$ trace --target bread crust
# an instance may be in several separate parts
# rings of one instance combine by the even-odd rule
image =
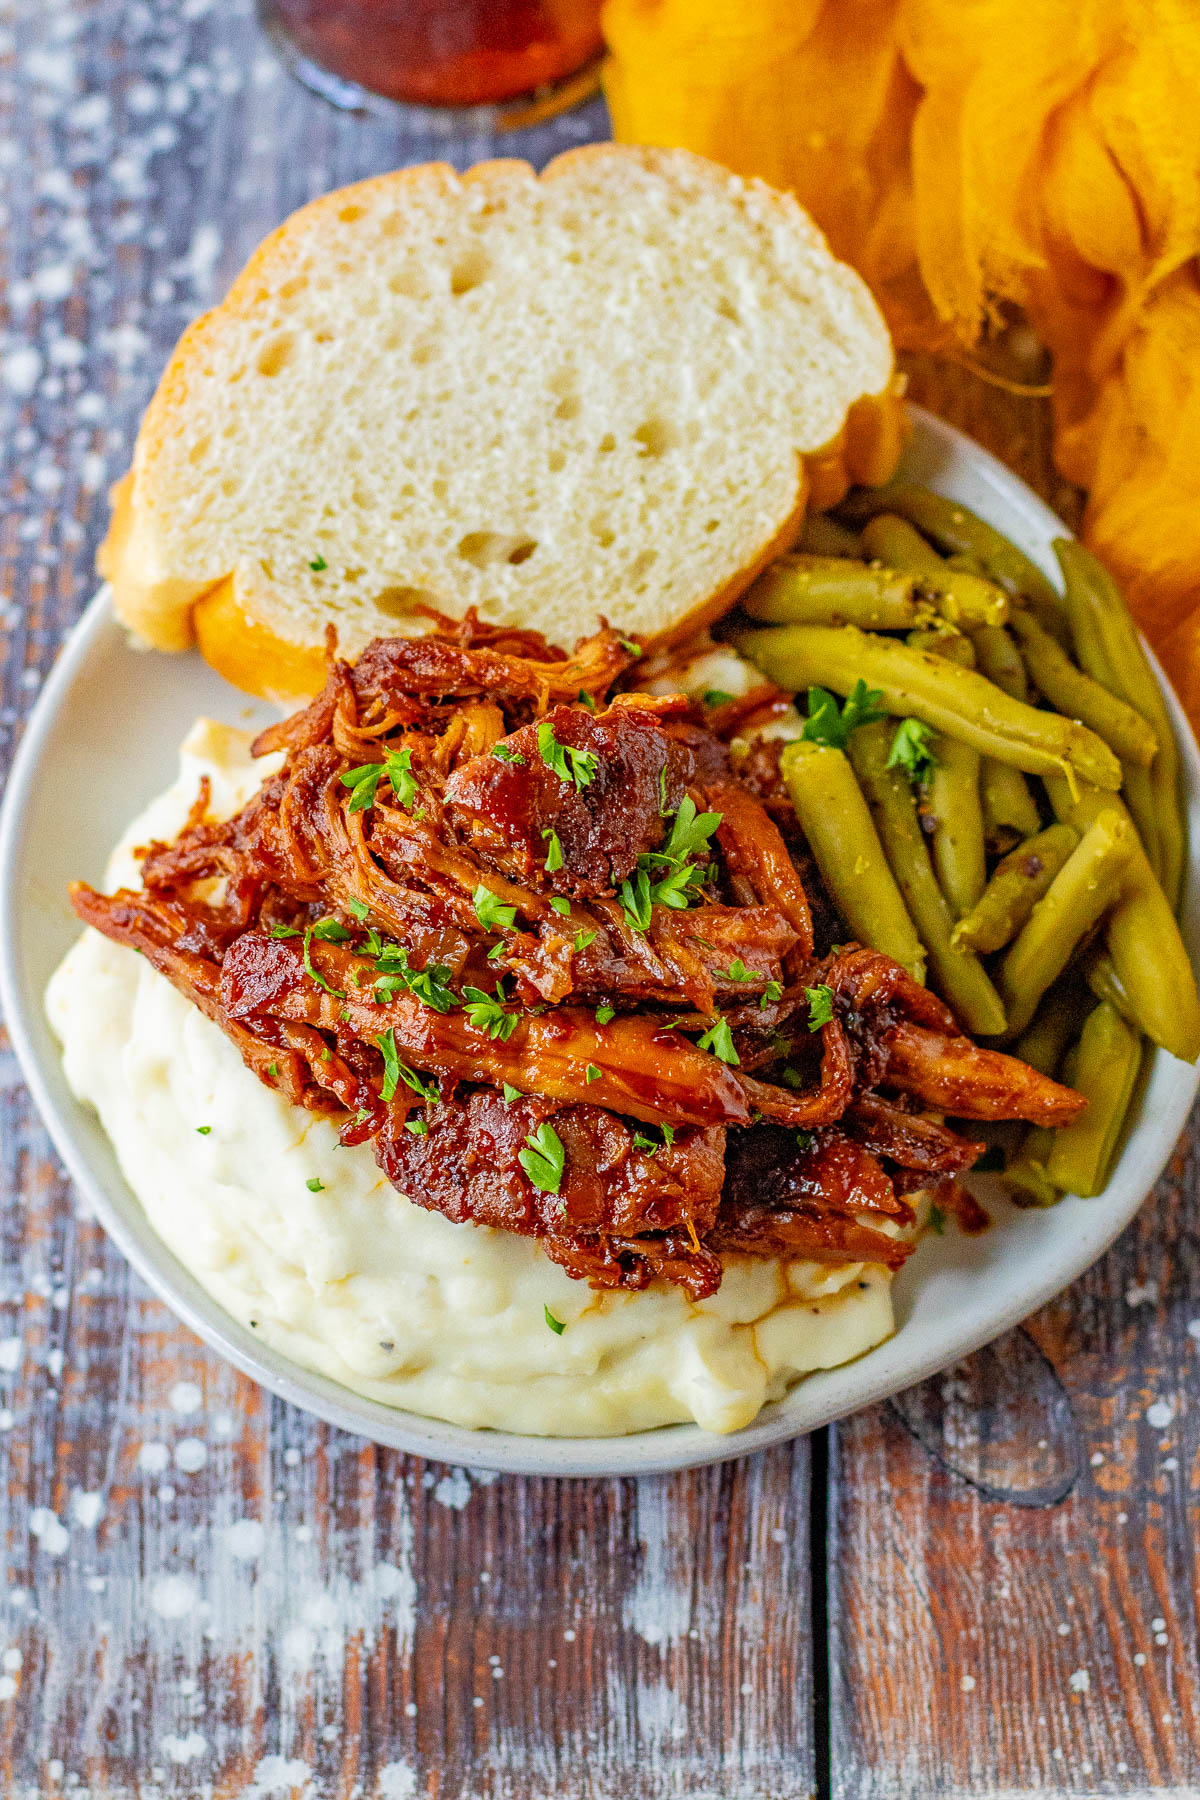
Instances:
[[[235,569],[201,581],[187,581],[161,568],[155,537],[154,496],[140,476],[160,456],[188,417],[192,370],[203,369],[229,320],[252,320],[257,307],[299,267],[315,234],[385,194],[392,204],[407,191],[423,208],[460,194],[465,185],[508,196],[516,184],[568,180],[582,168],[620,162],[654,171],[691,165],[699,183],[730,182],[752,189],[815,247],[825,239],[792,198],[756,181],[746,183],[689,152],[597,143],[566,151],[537,175],[528,162],[495,158],[460,174],[448,165],[435,163],[375,176],[322,196],[288,217],[254,252],[220,305],[195,321],[182,335],[143,420],[130,473],[113,489],[114,515],[97,562],[111,584],[117,613],[143,640],[171,651],[196,643],[218,672],[251,693],[289,703],[320,687],[325,665],[323,646],[291,640],[250,612]],[[795,540],[807,504],[830,505],[854,479],[882,480],[892,467],[903,432],[899,400],[890,388],[855,401],[832,444],[798,458],[796,489],[787,515],[733,576],[653,637],[656,644],[675,643],[726,611],[767,563]],[[865,317],[873,305],[864,287],[861,301]]]

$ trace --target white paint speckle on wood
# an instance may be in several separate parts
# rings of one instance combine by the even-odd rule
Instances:
[[[199,1412],[203,1404],[203,1395],[201,1389],[192,1381],[179,1381],[172,1386],[169,1396],[169,1404],[174,1411],[185,1416],[189,1416]]]
[[[29,1515],[29,1531],[39,1542],[42,1549],[49,1555],[57,1557],[66,1553],[70,1540],[69,1533],[54,1511],[46,1507],[35,1507]]]

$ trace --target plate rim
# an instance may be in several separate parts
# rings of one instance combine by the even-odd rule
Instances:
[[[390,1448],[444,1463],[524,1475],[582,1478],[664,1473],[723,1462],[794,1439],[916,1384],[999,1337],[1061,1292],[1098,1259],[1139,1211],[1172,1154],[1200,1084],[1198,1064],[1160,1118],[1161,1154],[1139,1172],[1134,1199],[1087,1230],[1087,1213],[1068,1274],[1063,1263],[957,1340],[952,1353],[897,1356],[898,1333],[848,1364],[817,1373],[833,1391],[825,1403],[804,1405],[807,1375],[742,1430],[720,1436],[689,1422],[609,1437],[545,1437],[456,1425],[368,1399],[251,1338],[160,1240],[125,1182],[125,1204],[93,1169],[73,1130],[70,1113],[83,1103],[62,1108],[45,1074],[22,991],[16,955],[20,860],[26,821],[26,805],[64,702],[103,635],[114,627],[109,588],[102,585],[67,636],[25,726],[11,763],[0,818],[0,1006],[23,1077],[53,1145],[76,1189],[137,1275],[200,1340],[268,1391],[337,1427]],[[908,406],[916,440],[968,461],[1001,503],[1015,504],[1046,530],[1069,537],[1067,527],[1019,476],[968,435],[916,405]],[[1186,791],[1200,794],[1200,754],[1183,710],[1152,652],[1148,651],[1181,745]]]

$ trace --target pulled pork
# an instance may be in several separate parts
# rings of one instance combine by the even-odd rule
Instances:
[[[140,952],[228,1034],[255,1075],[299,1105],[335,1117],[344,1143],[368,1142],[395,1188],[452,1219],[535,1235],[555,1262],[598,1287],[637,1288],[663,1277],[701,1298],[720,1285],[723,1253],[900,1264],[912,1249],[910,1191],[954,1178],[981,1150],[929,1114],[1061,1124],[1084,1104],[1072,1092],[963,1036],[949,1010],[887,957],[848,943],[818,950],[791,822],[777,793],[765,802],[733,775],[725,745],[686,699],[612,690],[636,663],[636,648],[605,629],[566,655],[532,633],[502,631],[471,616],[422,638],[376,640],[353,666],[332,658],[326,688],[308,707],[259,736],[255,753],[281,752],[282,765],[234,819],[211,822],[203,788],[177,841],[148,847],[141,889],[106,895],[79,883],[71,895],[81,920]]]

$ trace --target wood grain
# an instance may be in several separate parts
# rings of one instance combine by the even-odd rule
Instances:
[[[1153,1204],[1103,1263],[1018,1335],[932,1387],[856,1418],[814,1448],[821,1483],[810,1518],[808,1444],[691,1475],[635,1482],[541,1483],[423,1465],[342,1435],[264,1395],[204,1349],[151,1297],[73,1203],[6,1050],[0,1050],[0,1478],[5,1566],[0,1595],[0,1793],[17,1796],[304,1796],[306,1800],[673,1800],[893,1796],[1197,1793],[1196,1423],[1187,1403],[1200,1327],[1193,1150],[1174,1163]],[[105,485],[124,469],[139,414],[179,329],[226,284],[261,235],[297,204],[337,183],[435,153],[463,166],[495,150],[485,131],[435,137],[408,124],[337,114],[281,76],[242,0],[23,0],[0,11],[0,181],[3,185],[0,455],[7,503],[0,531],[0,747],[7,756],[61,639],[89,593]],[[1050,471],[1048,412],[953,371],[913,365],[916,394],[994,447],[1071,519],[1076,501]],[[535,160],[606,129],[596,103],[502,146]]]

